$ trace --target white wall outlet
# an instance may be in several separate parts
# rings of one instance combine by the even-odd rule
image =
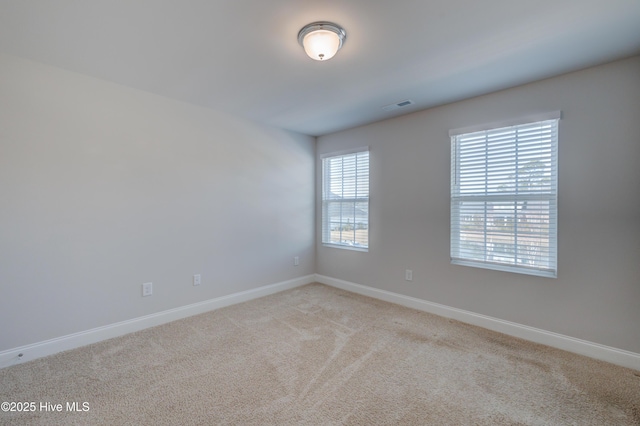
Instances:
[[[152,282],[147,282],[149,283],[143,283],[142,286],[142,297],[151,296],[153,291],[152,285]]]
[[[201,285],[201,274],[196,274],[194,275],[193,276],[193,284],[194,286],[198,286]]]
[[[413,279],[413,275],[412,270],[406,269],[405,272],[405,280],[408,281],[412,281]]]
[[[296,256],[294,258],[294,266],[298,266],[299,264],[299,258],[300,257]]]

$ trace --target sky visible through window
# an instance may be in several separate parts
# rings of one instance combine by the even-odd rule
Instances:
[[[468,134],[459,138],[459,193],[467,195],[480,194],[488,194],[523,193],[532,191],[551,190],[551,145],[552,123],[543,122],[524,128],[506,128],[497,134],[484,131]]]
[[[368,248],[369,169],[369,150],[360,152],[323,158],[323,243],[363,249]]]
[[[452,138],[452,160],[451,253],[453,262],[477,262],[473,266],[490,265],[511,265],[523,268],[555,272],[556,256],[556,176],[557,120],[546,120],[538,122],[457,135]]]
[[[331,176],[330,183],[330,190],[333,194],[343,198],[369,198],[369,175],[368,171],[369,165],[369,156],[367,151],[362,153],[356,153],[345,156],[331,158],[327,159],[329,162],[329,172]]]

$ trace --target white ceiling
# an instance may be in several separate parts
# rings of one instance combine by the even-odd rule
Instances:
[[[125,0],[0,0],[0,52],[30,59],[168,97],[227,112],[278,127],[312,135],[320,135],[409,112],[487,93],[640,53],[640,0]],[[316,20],[332,20],[347,29],[347,40],[342,50],[330,61],[319,63],[306,57],[296,38],[301,26]],[[407,99],[416,104],[394,112],[384,112],[382,106]]]

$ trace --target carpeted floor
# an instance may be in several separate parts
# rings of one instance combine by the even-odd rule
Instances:
[[[502,335],[494,332],[318,284],[313,284],[1,370],[0,375],[0,401],[37,402],[36,411],[24,413],[0,413],[0,424],[85,425],[205,425],[224,424],[247,425],[402,425],[640,425],[640,372],[635,371]],[[62,412],[42,411],[40,403],[62,404]],[[76,403],[75,409],[89,411],[67,411],[67,403]]]

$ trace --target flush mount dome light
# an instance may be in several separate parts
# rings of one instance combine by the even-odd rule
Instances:
[[[334,23],[323,21],[317,21],[309,24],[303,27],[298,34],[298,40],[310,58],[320,61],[327,60],[333,57],[342,46],[346,38],[346,31]]]

